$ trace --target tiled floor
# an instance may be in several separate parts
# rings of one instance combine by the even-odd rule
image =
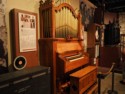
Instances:
[[[112,86],[112,73],[110,73],[106,78],[101,80],[101,94],[108,94],[107,91],[110,90],[111,90]],[[119,82],[122,78],[122,74],[116,73],[115,72],[114,81],[115,84],[114,85],[114,90],[118,92],[118,94],[125,94],[125,85],[120,84]],[[114,94],[113,92],[112,94]]]

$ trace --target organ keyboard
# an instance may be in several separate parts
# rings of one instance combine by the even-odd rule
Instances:
[[[85,57],[82,56],[80,57],[74,58],[69,60],[69,62],[75,61],[81,59]]]
[[[78,60],[84,58],[84,55],[81,53],[79,53],[74,55],[68,56],[64,57],[70,62]]]
[[[88,63],[89,62],[89,58],[87,53],[86,53],[81,50],[73,50],[75,51],[70,51],[62,53],[58,53],[57,56],[57,70],[61,70],[59,71],[57,71],[57,75],[61,75],[71,71],[84,65]]]

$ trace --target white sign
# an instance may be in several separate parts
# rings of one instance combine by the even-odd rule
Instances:
[[[28,14],[22,13],[18,13],[19,23],[19,37],[20,51],[21,52],[36,51],[36,16]]]

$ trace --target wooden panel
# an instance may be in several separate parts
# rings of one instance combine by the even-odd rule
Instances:
[[[82,47],[81,47],[79,42],[78,41],[76,42],[66,42],[60,43],[62,42],[58,43],[57,44],[57,53],[62,53],[68,51],[78,50],[82,50]]]
[[[40,53],[39,51],[40,55],[40,63],[42,66],[46,66],[51,68],[51,92],[56,92],[56,53],[55,52],[56,48],[56,44],[55,40],[47,38],[42,38],[44,39],[39,39],[39,49]],[[51,93],[54,94],[56,93]]]
[[[105,23],[104,22],[104,17],[103,19],[104,16],[102,8],[97,8],[95,9],[94,18],[94,23],[101,24]]]
[[[87,46],[88,48],[95,47],[95,42],[96,42],[95,38],[96,26],[95,24],[91,24],[88,29],[87,32]]]
[[[99,66],[106,67],[111,67],[112,63],[114,62],[117,64],[114,66],[118,67],[120,63],[120,47],[118,46],[103,46],[105,47],[100,47],[100,53]]]
[[[98,90],[98,86],[97,83],[91,87],[87,92],[87,94],[97,94]]]
[[[89,53],[90,58],[94,58],[95,56],[95,47],[91,47],[93,48],[87,48],[87,52]]]
[[[26,58],[27,62],[27,63],[26,67],[30,67],[37,66],[39,65],[38,58],[38,29],[37,25],[38,27],[37,15],[38,14],[34,13],[22,10],[17,9],[13,9],[12,11],[11,9],[10,15],[10,19],[11,25],[10,23],[11,27],[10,25],[11,33],[12,42],[11,40],[12,49],[12,63],[16,57],[19,56],[24,56]],[[19,29],[18,14],[19,12],[22,13],[28,14],[36,16],[36,50],[33,51],[21,52],[20,51],[19,36]]]

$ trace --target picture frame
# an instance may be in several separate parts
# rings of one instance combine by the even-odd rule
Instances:
[[[94,21],[94,17],[95,7],[90,6],[86,3],[82,1],[80,3],[80,10],[82,17],[82,23],[84,26],[84,30],[87,31],[89,27],[89,25],[93,23]]]

